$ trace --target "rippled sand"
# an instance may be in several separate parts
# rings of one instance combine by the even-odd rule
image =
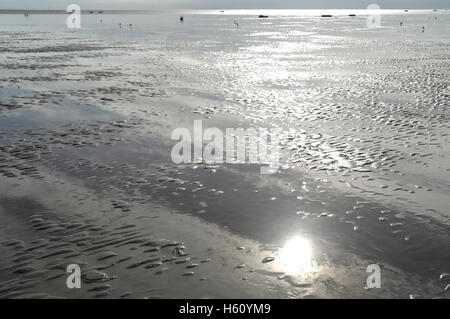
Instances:
[[[192,298],[448,298],[450,289],[449,208],[450,181],[449,120],[450,15],[442,12],[421,14],[382,15],[382,28],[367,29],[365,16],[324,18],[312,16],[273,17],[262,20],[249,16],[187,15],[183,24],[173,15],[103,16],[101,25],[98,16],[83,17],[83,30],[65,30],[65,15],[30,16],[2,15],[0,44],[0,298]],[[191,128],[197,119],[202,119],[204,127],[262,127],[279,129],[282,146],[282,167],[277,175],[261,175],[258,164],[176,165],[170,159],[172,129],[179,127]],[[66,266],[75,263],[82,267],[82,289],[66,288]],[[368,264],[381,265],[381,289],[365,289]],[[134,27],[118,29],[119,22]]]

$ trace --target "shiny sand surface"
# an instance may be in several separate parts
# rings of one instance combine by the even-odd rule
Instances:
[[[449,118],[450,16],[442,12],[423,12],[415,14],[383,14],[380,28],[367,28],[366,16],[336,16],[330,19],[313,16],[271,16],[264,20],[248,15],[187,15],[182,24],[172,15],[105,15],[83,16],[81,30],[67,30],[64,15],[2,15],[0,30],[0,298],[357,298],[448,298],[450,289],[449,210],[450,179]],[[278,129],[282,148],[279,174],[261,176],[259,164],[173,164],[171,132],[180,127],[192,129],[194,120],[203,120],[203,127],[232,128],[266,127]],[[82,266],[83,289],[66,288],[66,268],[70,263]],[[365,289],[369,264],[381,265],[381,289]]]

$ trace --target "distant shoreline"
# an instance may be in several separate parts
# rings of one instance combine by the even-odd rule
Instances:
[[[83,14],[107,14],[111,15],[118,14],[225,14],[254,14],[264,11],[286,15],[297,13],[307,13],[328,12],[332,11],[338,16],[337,12],[342,12],[342,14],[346,14],[350,11],[358,13],[362,13],[369,10],[363,9],[227,9],[229,10],[221,9],[184,9],[162,10],[111,10],[89,9],[80,11]],[[0,14],[23,14],[26,12],[30,14],[67,14],[66,10],[38,10],[16,9],[0,9]],[[446,13],[450,13],[449,9],[442,8],[440,9],[386,9],[376,10],[385,14],[406,13],[421,13],[425,12]]]
[[[148,14],[155,13],[153,14],[168,13],[174,13],[190,11],[199,11],[197,10],[100,10],[81,10],[81,13],[86,14],[144,14],[142,13]],[[8,10],[4,9],[0,9],[0,14],[23,14],[26,12],[32,14],[67,14],[67,10],[37,10],[15,9]]]

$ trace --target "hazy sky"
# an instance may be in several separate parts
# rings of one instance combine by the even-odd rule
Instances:
[[[419,9],[446,8],[450,7],[450,0],[371,0],[367,1],[363,0],[67,0],[0,0],[0,9],[50,9],[65,9],[67,5],[72,3],[79,4],[82,9],[95,9],[100,8],[105,10],[110,9],[218,9],[256,9],[260,8],[289,9],[306,9],[329,8],[333,9],[348,8],[366,8],[369,4],[374,3],[385,9],[414,8]]]

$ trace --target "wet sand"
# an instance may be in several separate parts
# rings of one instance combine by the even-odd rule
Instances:
[[[381,29],[367,29],[365,17],[272,17],[263,21],[247,16],[238,16],[238,30],[229,16],[188,15],[183,24],[168,19],[166,15],[138,16],[105,16],[100,26],[97,16],[83,19],[83,30],[65,30],[63,16],[3,16],[0,32],[0,252],[0,298],[448,298],[450,289],[449,210],[450,179],[449,152],[449,14],[383,15]],[[258,164],[176,165],[170,159],[172,129],[179,127],[192,128],[194,120],[202,119],[204,127],[272,127],[281,130],[282,156],[280,173],[261,176]],[[81,290],[66,288],[66,266],[74,263],[82,266],[83,282]],[[368,264],[381,265],[381,289],[365,289]],[[118,24],[133,21],[133,30],[119,30]]]

